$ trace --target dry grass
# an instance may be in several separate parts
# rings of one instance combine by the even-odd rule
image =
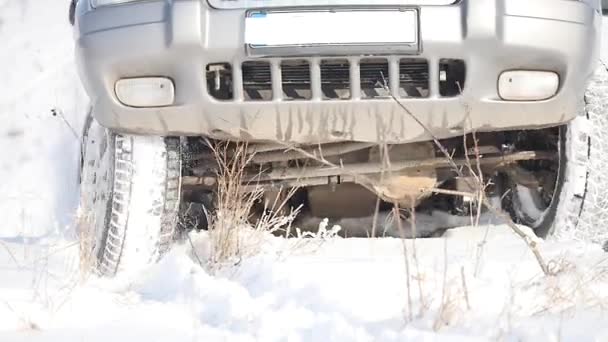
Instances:
[[[84,281],[94,272],[97,265],[97,259],[94,252],[95,236],[95,232],[91,229],[92,225],[90,214],[85,212],[80,207],[76,220],[76,233],[78,238],[79,256],[79,264],[80,280]]]
[[[208,218],[209,224],[210,247],[208,264],[213,268],[218,265],[238,263],[242,258],[257,254],[261,251],[264,238],[271,234],[289,230],[298,210],[288,208],[288,199],[292,196],[296,189],[286,190],[284,195],[278,194],[272,202],[263,201],[263,188],[254,188],[251,192],[252,184],[244,183],[247,168],[254,154],[247,153],[247,144],[230,145],[225,143],[215,144],[210,144],[218,165],[218,183],[215,208]],[[254,222],[252,215],[255,207],[259,205],[263,202],[260,215]]]

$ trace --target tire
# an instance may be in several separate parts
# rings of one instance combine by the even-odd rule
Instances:
[[[608,174],[604,171],[608,169],[608,70],[602,65],[591,79],[579,115],[569,124],[560,128],[559,149],[560,160],[553,199],[547,208],[534,207],[533,203],[540,202],[537,195],[527,193],[522,186],[513,187],[512,200],[516,219],[521,223],[531,226],[539,236],[563,239],[571,239],[602,243],[608,239],[608,229],[605,224],[608,220]]]
[[[181,170],[181,156],[179,139],[115,134],[99,125],[95,120],[91,120],[84,138],[83,164],[81,180],[81,215],[86,223],[85,233],[81,228],[81,239],[89,239],[82,244],[89,251],[91,260],[100,275],[110,277],[137,272],[157,261],[170,247],[174,239],[180,202]]]

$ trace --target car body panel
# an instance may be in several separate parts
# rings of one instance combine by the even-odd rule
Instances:
[[[94,114],[101,124],[117,131],[141,134],[206,136],[219,139],[259,141],[281,141],[304,144],[340,141],[358,141],[404,143],[431,139],[431,135],[441,138],[457,136],[469,131],[495,131],[556,126],[567,122],[576,116],[583,99],[583,91],[597,61],[601,19],[598,9],[588,3],[568,0],[464,0],[452,5],[427,5],[405,6],[418,9],[421,48],[414,56],[429,61],[430,93],[429,98],[395,100],[391,98],[367,100],[357,96],[345,101],[314,99],[306,101],[285,101],[276,97],[269,101],[245,102],[239,84],[239,67],[243,61],[262,60],[270,62],[276,72],[279,61],[291,58],[304,59],[316,67],[324,58],[339,56],[356,65],[364,55],[381,55],[392,63],[401,58],[413,56],[402,51],[367,46],[337,47],[324,55],[301,49],[279,55],[251,56],[244,43],[244,27],[245,9],[215,9],[204,0],[151,0],[91,10],[86,0],[78,5],[76,22],[77,59],[82,80],[93,102]],[[558,72],[560,79],[559,91],[553,98],[544,101],[512,102],[501,100],[497,89],[498,76],[506,70],[542,70]],[[162,76],[174,80],[176,92],[174,106],[160,108],[133,108],[122,105],[114,93],[114,85],[120,78]],[[441,58],[463,59],[467,65],[466,84],[460,97],[441,97],[438,88],[439,71],[437,66]],[[235,69],[234,101],[219,101],[209,95],[204,71],[208,64],[230,62]],[[366,8],[373,8],[376,2],[367,1]]]

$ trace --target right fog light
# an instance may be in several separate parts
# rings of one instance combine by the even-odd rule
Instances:
[[[549,99],[557,93],[559,85],[559,78],[558,73],[546,71],[536,71],[517,70],[513,71],[506,71],[501,74],[498,81],[498,87],[499,95],[503,100],[514,101],[537,101]]]

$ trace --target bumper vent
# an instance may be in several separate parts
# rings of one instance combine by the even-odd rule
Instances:
[[[294,61],[283,61],[281,65],[281,69],[283,96],[284,100],[308,100],[312,99],[312,93],[310,71],[310,64],[304,60],[301,61],[298,60]]]
[[[243,62],[242,67],[243,86],[245,101],[271,101],[273,96],[272,87],[272,76],[270,63],[266,62],[254,62]]]
[[[463,60],[451,59],[441,59],[439,69],[440,72],[439,77],[440,77],[439,82],[440,94],[447,97],[456,96],[460,94],[465,85],[465,64]]]
[[[429,96],[429,67],[427,61],[414,60],[410,59],[402,59],[399,64],[399,96],[406,98],[425,98]]]
[[[351,98],[350,75],[350,65],[348,60],[326,60],[321,63],[320,69],[321,71],[321,86],[323,94],[323,98],[327,100],[332,99],[336,99],[345,100]]]
[[[233,100],[233,87],[232,68],[230,64],[226,63],[219,63],[217,64],[211,64],[207,65],[206,70],[207,87],[210,95],[219,100]]]
[[[378,98],[385,98],[390,97],[389,65],[388,61],[380,59],[367,59],[361,61],[359,66],[360,74],[361,98],[369,99]]]

